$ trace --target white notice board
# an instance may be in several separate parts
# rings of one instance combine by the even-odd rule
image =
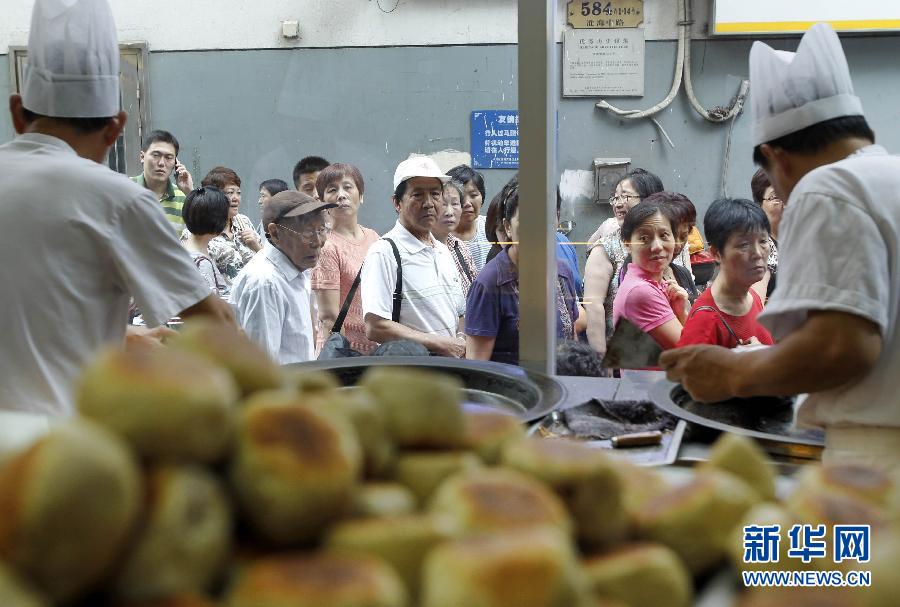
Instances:
[[[567,29],[564,34],[563,63],[563,96],[644,96],[644,62],[645,46],[644,31],[639,28],[619,29]]]
[[[828,22],[838,31],[900,31],[900,0],[786,0],[714,0],[710,29],[712,33],[729,35],[802,33],[815,23]]]

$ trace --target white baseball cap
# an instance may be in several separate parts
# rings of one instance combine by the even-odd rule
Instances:
[[[440,180],[442,184],[449,181],[450,177],[442,172],[436,162],[431,158],[427,156],[414,156],[403,161],[398,165],[394,175],[393,184],[395,191],[402,182],[412,178],[421,177],[436,178]]]
[[[848,65],[838,36],[828,24],[820,23],[811,27],[802,37],[796,53],[775,50],[760,41],[754,42],[750,51],[749,70],[752,89],[751,99],[752,117],[752,142],[754,146],[771,141],[824,121],[846,116],[862,116],[863,112],[861,101],[854,93]]]
[[[115,23],[107,0],[37,0],[33,8],[22,94],[22,101],[25,108],[40,115],[71,118],[97,118],[113,116],[119,112],[119,52]]]

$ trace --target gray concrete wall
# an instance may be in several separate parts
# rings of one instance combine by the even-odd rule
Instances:
[[[396,218],[389,202],[394,167],[411,152],[429,153],[449,148],[469,150],[469,113],[474,109],[515,108],[517,85],[516,46],[510,45],[476,46],[183,52],[152,53],[150,58],[152,127],[172,130],[182,142],[181,160],[191,168],[197,182],[210,167],[221,163],[233,167],[244,180],[244,212],[256,220],[256,186],[264,179],[278,177],[289,181],[294,161],[310,153],[359,165],[366,179],[366,193],[360,221],[380,231],[388,229]],[[677,148],[671,149],[650,121],[622,122],[595,108],[593,99],[561,99],[559,117],[559,169],[590,169],[594,157],[631,157],[632,164],[659,173],[667,188],[687,193],[701,212],[718,196],[727,128],[706,123],[690,108],[683,92],[658,118]],[[900,89],[896,75],[897,37],[847,38],[844,42],[856,88],[880,141],[893,151],[900,151],[900,104],[895,103]],[[707,107],[728,103],[746,72],[750,40],[696,41],[693,48],[695,90]],[[624,107],[648,107],[664,97],[671,83],[675,46],[674,42],[648,42],[645,99],[621,101]],[[749,179],[754,169],[750,160],[749,117],[746,113],[735,122],[727,184],[728,195],[749,197]],[[571,239],[584,240],[609,213],[608,208],[580,198],[564,211],[578,222]],[[485,170],[489,199],[512,174],[511,170]],[[9,93],[7,56],[0,56],[0,97]],[[9,118],[0,119],[0,143],[13,137]],[[797,38],[771,43],[788,50],[796,47]]]

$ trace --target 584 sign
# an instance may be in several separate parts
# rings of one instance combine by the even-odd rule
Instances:
[[[568,23],[576,29],[636,28],[643,20],[643,0],[611,0],[595,1],[571,0],[568,4]]]

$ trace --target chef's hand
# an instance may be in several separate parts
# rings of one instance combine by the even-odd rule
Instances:
[[[164,326],[152,328],[141,326],[130,326],[127,327],[125,339],[125,349],[155,348],[163,347],[165,340],[178,334],[175,331]]]
[[[672,309],[678,319],[683,325],[686,320],[689,308],[689,297],[687,291],[683,288],[673,279],[666,280],[667,292],[667,296]]]
[[[735,374],[734,368],[738,361],[739,355],[726,348],[710,345],[698,345],[667,350],[662,353],[659,360],[660,367],[666,371],[667,379],[674,382],[679,382],[694,400],[701,402],[718,402],[735,396],[728,382]]]
[[[193,190],[193,183],[191,174],[184,165],[177,161],[177,158],[174,171],[176,185],[182,192],[187,193]]]
[[[250,228],[245,228],[238,233],[238,236],[242,243],[253,251],[257,251],[261,249],[258,237],[255,231]]]

